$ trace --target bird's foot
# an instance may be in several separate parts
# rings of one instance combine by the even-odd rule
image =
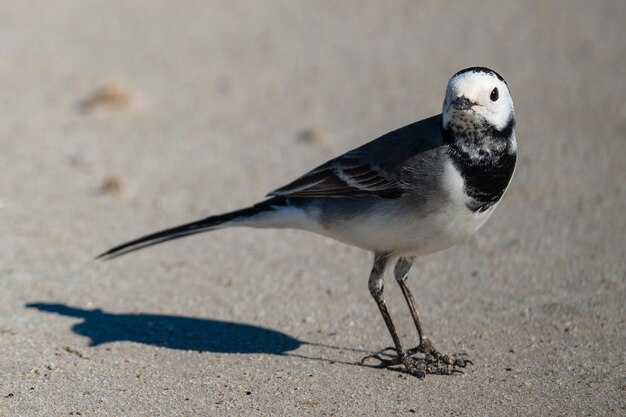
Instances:
[[[407,355],[411,356],[417,353],[422,353],[426,362],[439,365],[441,364],[458,368],[464,368],[468,365],[472,365],[474,364],[464,352],[452,354],[442,354],[435,349],[429,339],[423,338],[420,345],[406,351]]]
[[[390,368],[399,369],[416,377],[422,380],[427,374],[442,375],[452,375],[456,373],[463,373],[461,370],[434,362],[430,362],[425,359],[413,357],[406,352],[401,355],[394,355],[386,352],[393,348],[388,348],[376,354],[369,355],[363,358],[361,362],[363,364],[369,360],[374,359],[380,362],[374,367],[383,368]]]
[[[447,375],[452,375],[456,373],[464,373],[460,368],[465,368],[469,365],[473,365],[473,362],[468,358],[466,353],[457,353],[450,355],[439,353],[425,337],[420,345],[406,351],[402,354],[398,354],[394,347],[388,347],[377,353],[365,357],[361,362],[362,364],[371,359],[376,359],[379,363],[376,367],[389,368],[400,366],[408,373],[423,379],[426,374]],[[424,358],[414,357],[417,353],[423,354]]]

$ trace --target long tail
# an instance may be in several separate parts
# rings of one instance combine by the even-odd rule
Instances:
[[[283,203],[283,198],[274,198],[262,202],[250,207],[223,214],[210,217],[164,230],[141,237],[114,247],[96,257],[96,259],[110,259],[127,254],[131,252],[168,241],[196,234],[229,226],[229,223],[239,223],[238,220],[245,220],[262,213],[274,211],[276,207]]]

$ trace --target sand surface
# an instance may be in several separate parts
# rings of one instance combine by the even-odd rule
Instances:
[[[626,29],[626,1],[455,2],[451,1],[124,1],[45,0],[0,2],[0,372],[0,416],[403,415],[438,416],[626,415]],[[446,80],[459,69],[477,65],[493,67],[507,79],[515,100],[518,123],[519,163],[511,188],[490,222],[464,245],[418,260],[409,277],[431,339],[443,352],[467,351],[476,363],[464,376],[415,378],[397,372],[358,366],[361,356],[390,344],[388,333],[367,288],[370,254],[306,232],[236,229],[180,240],[107,263],[92,258],[112,245],[148,232],[248,204],[325,160],[398,127],[440,112]],[[406,346],[415,343],[416,335],[399,290],[388,276],[386,298]]]

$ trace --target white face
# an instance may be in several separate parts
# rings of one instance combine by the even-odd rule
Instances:
[[[482,70],[470,70],[454,76],[449,80],[443,107],[443,126],[447,127],[451,120],[460,120],[477,117],[485,120],[499,130],[504,129],[514,113],[514,107],[508,87],[495,73]]]

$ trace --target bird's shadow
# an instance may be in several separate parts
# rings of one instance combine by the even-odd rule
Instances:
[[[139,313],[111,313],[98,309],[89,310],[73,307],[64,304],[39,302],[27,304],[26,307],[70,317],[80,318],[82,321],[73,325],[72,329],[76,334],[90,338],[89,346],[96,346],[111,342],[126,341],[173,349],[220,353],[247,354],[261,353],[281,355],[296,349],[306,343],[281,332],[253,325],[224,321],[167,315]]]
[[[372,357],[371,352],[361,349],[349,348],[302,341],[281,332],[253,325],[225,321],[168,315],[137,313],[111,313],[98,309],[87,310],[58,303],[37,302],[26,304],[26,308],[32,308],[45,312],[82,319],[82,321],[73,325],[71,329],[77,334],[89,338],[89,346],[93,347],[112,342],[131,342],[172,349],[203,352],[242,354],[268,354],[288,356],[295,358],[371,368],[385,368],[381,360],[377,363],[353,362],[291,352],[304,345],[312,346],[339,351],[349,351],[367,354],[366,358]]]

